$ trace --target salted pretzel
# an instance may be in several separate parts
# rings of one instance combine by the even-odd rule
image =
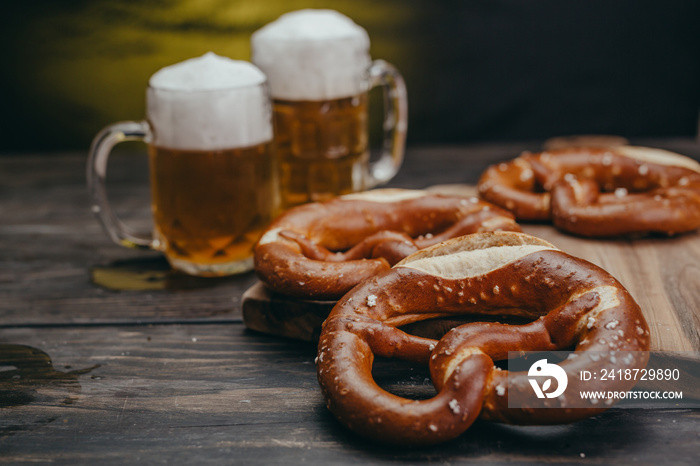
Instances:
[[[700,163],[687,157],[664,150],[629,146],[610,148],[566,148],[537,153],[524,153],[511,161],[491,166],[482,175],[477,186],[481,197],[514,213],[518,221],[552,221],[557,228],[570,233],[590,237],[649,234],[656,233],[671,235],[700,229]]]
[[[486,232],[449,240],[411,255],[391,269],[360,284],[338,302],[322,327],[316,364],[319,382],[329,410],[350,429],[369,438],[395,444],[418,445],[435,444],[457,437],[478,418],[516,424],[546,424],[568,422],[596,414],[610,406],[607,401],[572,409],[564,396],[546,399],[543,405],[527,402],[520,408],[508,408],[508,397],[528,395],[533,389],[526,373],[505,371],[494,366],[494,361],[507,359],[510,351],[545,351],[576,349],[559,367],[576,375],[581,370],[596,371],[646,367],[650,339],[648,327],[638,305],[618,281],[596,265],[562,252],[543,240],[516,232]],[[380,356],[428,364],[437,395],[430,399],[416,400],[399,397],[380,388],[372,377],[373,358]],[[397,327],[435,317],[469,315],[525,316],[533,322],[517,326],[493,322],[473,322],[453,328],[438,341],[408,334]],[[635,383],[618,378],[606,390],[628,390]],[[568,389],[578,393],[582,382],[570,376]]]
[[[260,279],[272,290],[286,295],[310,299],[337,299],[363,280],[389,268],[411,253],[447,239],[475,232],[500,230],[521,231],[509,212],[478,199],[441,195],[419,190],[395,189],[380,189],[346,196],[325,202],[307,204],[290,209],[270,225],[256,246],[254,258],[256,271]]]

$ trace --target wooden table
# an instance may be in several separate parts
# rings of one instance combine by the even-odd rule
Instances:
[[[347,432],[326,410],[315,376],[315,345],[248,331],[241,320],[241,296],[257,280],[253,274],[221,279],[196,279],[173,274],[158,254],[123,249],[111,243],[89,210],[84,174],[86,154],[35,154],[0,156],[0,463],[122,464],[126,463],[343,464],[421,463],[607,463],[616,462],[696,464],[700,449],[700,410],[685,409],[613,409],[600,416],[565,426],[513,427],[478,421],[463,437],[442,446],[422,449],[392,448],[374,444]],[[537,143],[410,148],[402,171],[390,185],[418,189],[437,184],[474,183],[486,165],[541,146]],[[130,224],[147,230],[150,226],[146,157],[126,153],[115,155],[109,166],[109,194],[120,215]],[[381,360],[378,373],[393,373],[379,381],[384,387],[406,392],[430,391],[426,370]],[[690,140],[633,141],[672,149],[700,160],[700,144]],[[700,289],[696,267],[683,289]]]

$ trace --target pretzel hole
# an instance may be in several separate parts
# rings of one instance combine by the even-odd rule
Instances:
[[[522,325],[530,323],[537,319],[540,316],[506,315],[489,315],[476,314],[472,315],[461,315],[458,317],[449,317],[439,318],[416,322],[398,327],[401,330],[412,335],[439,340],[450,330],[455,327],[465,324],[477,322],[494,322],[512,325]],[[523,313],[519,311],[512,311],[519,315]]]
[[[373,377],[378,386],[384,390],[396,396],[413,400],[424,400],[434,397],[437,393],[431,381],[428,366],[392,358],[377,357],[374,362],[372,371]]]
[[[432,382],[428,365],[392,358],[376,357],[372,370],[373,378],[379,387],[394,395],[413,400],[424,400],[434,397],[437,393]],[[498,322],[511,325],[521,325],[531,322],[536,319],[532,317],[493,315],[468,315],[464,316],[440,318],[417,322],[398,327],[409,334],[438,340],[453,328],[464,324],[476,322]],[[507,369],[508,360],[494,362],[502,369]]]
[[[534,182],[531,186],[529,190],[534,193],[541,194],[547,192],[547,191],[544,186],[544,180],[540,179],[540,177],[536,176],[534,178]]]

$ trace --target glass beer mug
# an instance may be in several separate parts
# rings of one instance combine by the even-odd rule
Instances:
[[[280,191],[283,208],[311,201],[322,201],[338,195],[368,189],[389,181],[397,172],[403,160],[407,123],[407,97],[403,78],[393,66],[381,60],[371,61],[369,54],[370,41],[367,32],[348,18],[332,10],[302,10],[286,14],[255,32],[251,38],[252,60],[267,76],[273,101],[276,146],[280,164]],[[376,161],[370,162],[368,135],[368,91],[380,85],[384,92],[384,137],[382,153]]]
[[[119,122],[107,127],[94,138],[90,153],[87,172],[93,211],[97,214],[110,238],[118,244],[130,247],[154,249],[164,253],[173,268],[192,275],[215,276],[234,274],[253,269],[252,248],[277,208],[278,201],[274,166],[272,117],[266,79],[263,73],[250,63],[229,59],[209,53],[162,69],[151,76],[147,92],[147,121]],[[107,201],[105,181],[108,156],[114,145],[124,140],[143,140],[148,146],[154,229],[152,235],[137,234],[115,216]]]

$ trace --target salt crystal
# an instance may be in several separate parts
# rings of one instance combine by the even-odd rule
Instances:
[[[454,414],[459,414],[460,410],[460,407],[458,402],[456,399],[452,399],[448,404],[450,408]]]
[[[614,329],[619,323],[619,321],[615,320],[608,322],[605,326],[606,329]]]

